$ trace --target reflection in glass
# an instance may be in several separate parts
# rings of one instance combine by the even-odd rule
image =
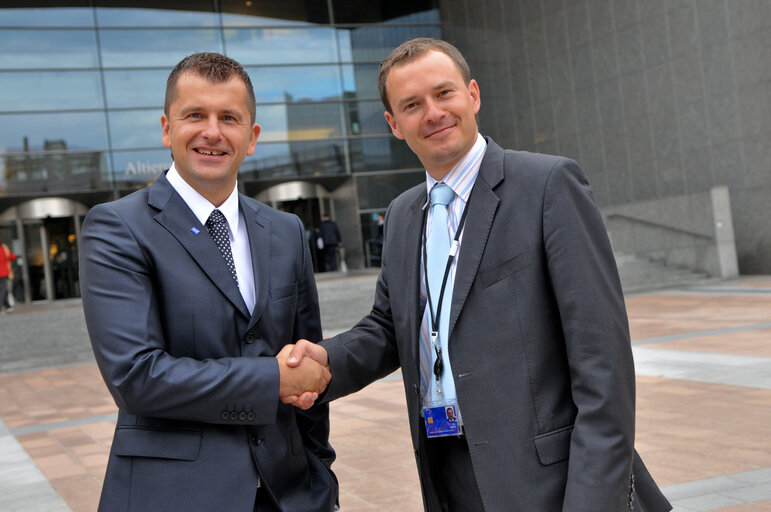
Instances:
[[[356,109],[360,125],[360,129],[359,133],[363,135],[386,135],[391,134],[390,128],[384,117],[384,107],[380,100],[374,100],[370,101],[363,101],[352,103],[347,107],[350,109]]]
[[[313,102],[301,102],[279,105],[263,105],[257,107],[257,122],[263,128],[260,137],[260,142],[292,141],[321,139],[340,136],[342,128],[341,117],[343,110],[340,103],[332,102],[327,103]]]
[[[28,154],[0,155],[6,194],[43,194],[88,191],[109,188],[109,183],[107,179],[108,167],[104,151],[88,151],[66,152],[66,145],[60,141],[47,144],[50,152],[32,153]]]
[[[153,8],[133,8],[137,2],[98,1],[96,7],[97,25],[102,26],[133,26],[138,27],[161,26],[216,26],[217,18],[214,12],[211,0],[187,0],[183,3],[178,1],[153,1]],[[179,8],[184,6],[184,10]]]
[[[149,107],[153,106],[163,109],[166,83],[170,70],[108,70],[104,72],[104,77],[108,108],[133,107]]]
[[[0,115],[0,153],[9,152],[50,150],[55,149],[60,150],[103,149],[107,147],[107,141],[105,119],[103,112],[70,112],[66,113],[24,114],[6,114]]]
[[[386,138],[370,138],[352,139],[348,141],[352,172],[360,172],[405,169],[422,169],[422,165],[419,160],[409,148],[405,142],[390,136]]]
[[[88,27],[94,25],[93,13],[87,0],[80,1],[67,1],[68,7],[24,8],[14,8],[0,9],[0,25],[13,27],[72,26]]]
[[[398,195],[412,187],[421,183],[425,183],[426,178],[424,171],[410,172],[386,173],[374,175],[356,176],[356,180],[358,195],[360,209],[375,209],[379,208],[385,210],[388,206]]]
[[[252,179],[278,177],[305,176],[336,174],[345,174],[346,170],[343,141],[310,141],[306,142],[278,143],[258,143],[254,155],[246,159],[240,170],[240,177]]]
[[[289,2],[285,0],[264,0],[256,1],[230,0],[219,0],[220,8],[222,12],[222,21],[225,26],[295,25],[312,24],[325,24],[329,23],[327,0],[305,0],[301,2]]]
[[[170,150],[166,148],[160,148],[151,150],[112,151],[112,159],[115,170],[114,179],[119,187],[146,186],[153,182],[164,171],[169,168],[172,162]]]
[[[412,23],[439,22],[438,4],[437,0],[411,0],[407,2],[363,2],[359,0],[332,0],[335,23]]]
[[[244,65],[310,63],[332,63],[337,61],[336,41],[334,29],[325,27],[315,27],[313,28],[263,28],[241,29],[225,29],[225,44],[228,50],[228,56],[235,59]]]
[[[101,29],[100,37],[103,65],[107,67],[135,67],[168,66],[168,71],[183,58],[193,53],[202,51],[223,52],[220,31],[216,29],[189,29],[171,30],[155,29],[137,30],[115,29]]]
[[[342,95],[341,70],[337,65],[329,64],[325,65],[297,66],[280,66],[246,67],[252,81],[255,91],[257,102],[282,102],[308,100],[339,99]]]
[[[58,30],[0,29],[0,68],[16,68],[21,69],[44,68],[94,67],[98,65],[95,30]]]
[[[361,27],[351,30],[351,37],[353,60],[363,62],[378,62],[387,57],[391,50],[403,42],[416,37],[428,37],[441,38],[441,28],[436,25],[416,25],[414,26],[369,26]]]
[[[109,111],[108,116],[112,147],[117,149],[154,147],[162,145],[162,132],[160,118],[163,112],[162,107],[153,109],[147,109],[123,111]]]
[[[4,72],[0,71],[0,111],[45,110],[74,109],[103,108],[101,85],[98,71],[44,71]]]

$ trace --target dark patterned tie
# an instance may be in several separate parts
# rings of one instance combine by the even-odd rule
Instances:
[[[224,215],[218,209],[214,209],[210,215],[206,222],[206,227],[217,245],[237,285],[238,285],[238,280],[231,250],[228,224]]]

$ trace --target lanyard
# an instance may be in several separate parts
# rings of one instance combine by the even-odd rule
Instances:
[[[459,239],[464,226],[469,207],[470,198],[466,204],[462,215],[453,241],[451,245],[444,273],[435,315],[432,303],[430,288],[428,281],[427,248],[426,250],[427,235],[426,232],[427,216],[427,212],[424,212],[424,220],[422,225],[423,255],[424,275],[427,299],[427,306],[430,312],[431,330],[430,334],[432,341],[435,341],[439,330],[439,322],[444,294],[452,262],[459,248]],[[433,371],[437,381],[441,377],[443,369],[441,345],[434,342],[433,345],[437,356],[434,364]],[[432,230],[437,229],[437,226],[432,226]],[[447,226],[442,226],[443,229],[447,229]],[[430,210],[434,205],[429,205]]]

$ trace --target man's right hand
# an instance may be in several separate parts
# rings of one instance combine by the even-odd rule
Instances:
[[[286,361],[287,366],[291,368],[296,368],[301,367],[308,360],[312,360],[330,371],[326,350],[322,347],[307,340],[301,338],[295,345],[291,346],[291,350]],[[301,409],[306,410],[312,406],[318,397],[318,393],[311,391],[306,391],[298,395],[282,396],[281,398],[284,403],[290,403]]]
[[[327,364],[322,364],[315,358],[320,356],[315,352],[309,352],[309,357],[302,357],[305,351],[298,351],[294,345],[287,345],[276,356],[279,365],[280,383],[279,396],[283,403],[291,403],[303,409],[309,408],[326,388],[332,377]]]

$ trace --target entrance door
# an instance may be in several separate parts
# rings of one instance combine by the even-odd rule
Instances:
[[[318,250],[316,246],[316,237],[315,233],[317,226],[321,223],[320,203],[320,199],[315,198],[280,201],[276,201],[276,209],[297,215],[301,220],[305,229],[306,235],[306,241],[308,242],[312,257],[314,272],[318,272]]]
[[[74,219],[70,217],[63,218],[49,218],[42,221],[37,220],[25,222],[24,227],[31,300],[48,300],[72,298],[80,296],[78,273],[78,264],[77,241],[74,226]]]

